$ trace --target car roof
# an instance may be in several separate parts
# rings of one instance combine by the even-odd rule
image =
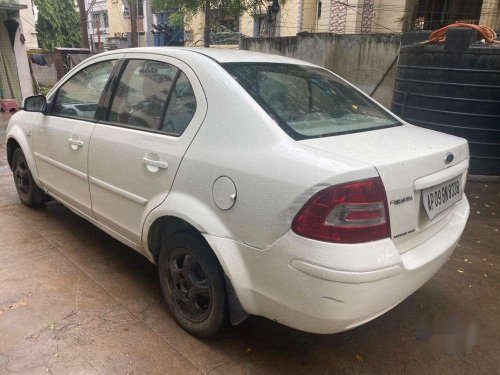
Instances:
[[[219,63],[240,62],[253,62],[274,63],[306,65],[314,65],[305,61],[282,56],[257,52],[225,48],[213,48],[191,47],[140,47],[136,48],[114,50],[107,53],[146,53],[163,54],[169,56],[174,56],[176,51],[184,51],[203,55]]]

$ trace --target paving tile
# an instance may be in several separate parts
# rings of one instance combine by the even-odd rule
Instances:
[[[0,353],[9,357],[8,370],[21,372],[44,371],[48,368],[54,373],[69,373],[74,369],[79,372],[92,371],[99,373],[162,373],[168,372],[197,373],[197,368],[181,355],[152,330],[65,257],[58,252],[54,252],[0,273]],[[81,357],[77,362],[72,361],[76,354]]]
[[[304,340],[304,333],[292,329],[275,323],[267,319],[258,317],[251,317],[239,326],[227,326],[216,338],[206,339],[199,339],[185,333],[175,322],[169,313],[165,303],[161,301],[152,305],[139,316],[147,324],[152,327],[174,347],[181,352],[202,370],[207,371],[224,364],[246,356],[248,352],[263,353],[281,348],[286,351],[301,345]]]
[[[68,240],[68,235],[64,233],[63,237],[56,236],[57,248],[77,265],[88,275],[131,311],[138,314],[161,296],[157,275],[157,269],[146,258],[107,236],[101,243],[89,241],[84,244],[77,241],[68,246],[60,245]]]
[[[168,312],[166,305],[161,301],[155,303],[140,315],[142,321],[153,329],[162,337],[203,371],[207,371],[219,365],[229,362],[236,357],[245,353],[245,345],[234,332],[228,333],[223,333],[215,339],[200,339],[188,334],[179,327]]]
[[[51,251],[55,251],[55,248],[36,231],[30,231],[25,233],[17,234],[8,238],[4,237],[0,245],[1,250],[0,253],[0,272],[5,268],[13,266],[16,262],[23,262],[34,257],[43,255]]]
[[[208,373],[212,375],[221,374],[241,375],[252,374],[281,374],[285,375],[292,374],[302,374],[306,375],[315,374],[332,374],[336,373],[330,363],[321,360],[311,352],[297,349],[288,350],[286,349],[273,349],[275,350],[261,351],[255,354],[252,350],[245,355],[227,364],[217,367]]]

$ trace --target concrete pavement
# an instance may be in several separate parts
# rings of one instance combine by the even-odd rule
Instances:
[[[468,182],[466,192],[472,206],[471,218],[458,248],[443,269],[427,284],[398,306],[376,320],[348,332],[323,336],[299,332],[259,317],[252,317],[239,326],[226,328],[218,337],[205,340],[194,338],[178,327],[170,316],[162,299],[155,266],[138,254],[108,236],[59,204],[51,203],[44,209],[29,209],[21,205],[17,197],[5,156],[4,135],[8,115],[0,112],[0,374],[24,373],[31,374],[189,374],[193,373],[228,374],[438,373],[443,374],[498,373],[500,366],[500,235],[499,210],[500,184]]]

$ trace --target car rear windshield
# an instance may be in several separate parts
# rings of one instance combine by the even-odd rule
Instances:
[[[324,69],[308,66],[289,64],[265,63],[226,63],[222,65],[269,115],[294,139],[301,139],[322,137],[377,129],[401,125],[397,120],[336,76]]]

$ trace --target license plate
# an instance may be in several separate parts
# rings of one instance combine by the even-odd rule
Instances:
[[[439,184],[423,190],[423,205],[431,221],[436,215],[437,215],[455,203],[461,200],[462,196],[461,176],[458,176],[441,184]]]

